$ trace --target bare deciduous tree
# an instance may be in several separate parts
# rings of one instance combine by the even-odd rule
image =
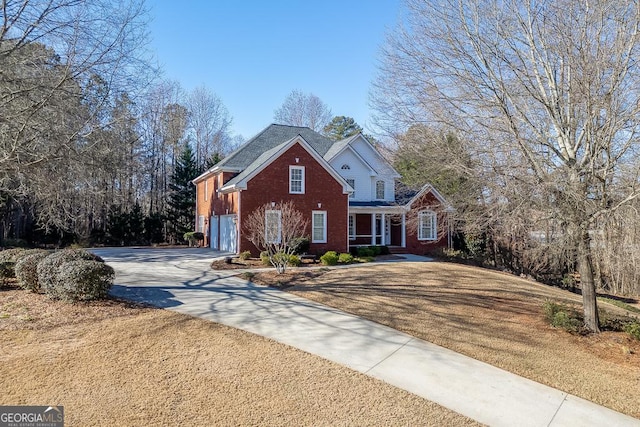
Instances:
[[[311,93],[307,94],[297,90],[293,90],[286,98],[282,106],[275,111],[274,115],[274,119],[277,123],[295,126],[305,126],[310,128],[319,133],[332,119],[331,111],[327,105],[315,95]]]
[[[218,96],[214,93],[205,87],[201,86],[193,90],[188,98],[187,105],[189,112],[189,125],[195,146],[196,163],[200,166],[204,166],[209,159],[215,155],[223,156],[227,154],[231,146],[230,128],[232,121],[228,111]]]
[[[638,197],[638,122],[640,118],[640,66],[637,61],[640,45],[640,4],[623,0],[597,1],[551,0],[535,1],[446,0],[439,2],[407,0],[408,13],[404,22],[390,37],[383,55],[383,64],[372,98],[378,112],[377,125],[391,133],[396,133],[415,123],[440,123],[458,131],[477,143],[472,157],[481,161],[487,188],[485,192],[499,211],[503,205],[515,209],[518,203],[559,224],[581,277],[586,328],[599,331],[592,254],[593,231],[598,221]],[[633,179],[620,180],[623,171]]]
[[[134,98],[138,88],[146,83],[153,70],[146,54],[146,10],[141,0],[114,2],[98,0],[0,0],[0,182],[4,191],[16,197],[30,196],[32,202],[41,204],[38,221],[65,229],[78,213],[76,208],[67,208],[58,200],[69,200],[64,188],[87,190],[88,182],[68,182],[69,174],[82,170],[82,166],[92,162],[98,135],[114,125],[114,120],[129,118],[112,113],[122,92]],[[101,191],[96,187],[89,191]]]
[[[258,249],[266,252],[272,265],[276,268],[278,273],[284,273],[291,257],[296,251],[296,241],[304,236],[308,228],[308,222],[300,211],[296,210],[293,201],[287,201],[274,204],[266,204],[253,211],[247,218],[243,227],[250,242]]]

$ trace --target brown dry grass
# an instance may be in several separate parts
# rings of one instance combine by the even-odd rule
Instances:
[[[543,318],[542,307],[546,300],[576,304],[580,304],[580,297],[571,293],[505,274],[456,264],[432,262],[365,265],[353,268],[310,273],[297,277],[292,271],[287,279],[277,278],[281,282],[289,281],[296,286],[284,288],[296,294],[372,320],[526,377],[636,417],[640,417],[640,342],[623,333],[606,332],[598,335],[578,336],[550,327]],[[260,273],[252,280],[263,283],[275,280],[271,273]],[[609,312],[621,312],[617,307],[600,303]]]
[[[71,305],[19,290],[0,290],[0,377],[2,381],[1,405],[64,405],[67,426],[114,425],[462,425],[477,425],[473,421],[394,387],[306,353],[261,337],[210,322],[167,311],[142,307],[118,301]]]

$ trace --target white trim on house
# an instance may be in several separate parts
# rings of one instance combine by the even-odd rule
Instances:
[[[243,169],[238,168],[224,167],[214,166],[197,177],[192,180],[191,179],[191,183],[195,185],[197,183],[208,177],[209,175],[216,174],[220,172],[228,172],[237,173],[241,171]]]
[[[327,243],[327,211],[312,210],[312,224],[311,229],[312,239],[312,243]],[[321,221],[319,224],[317,221],[317,216],[321,216]],[[315,232],[319,231],[321,235],[319,237]]]
[[[348,239],[351,240],[356,240],[356,214],[354,213],[349,213],[348,216]]]
[[[305,194],[305,167],[303,166],[289,165],[289,194]],[[293,175],[299,171],[301,175],[298,177]]]
[[[422,210],[418,212],[418,233],[417,238],[421,241],[433,241],[438,240],[437,225],[437,215],[435,211],[429,210]]]

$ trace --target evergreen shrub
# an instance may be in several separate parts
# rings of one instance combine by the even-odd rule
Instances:
[[[39,292],[41,291],[38,279],[38,273],[37,271],[38,263],[47,257],[50,253],[48,250],[35,249],[29,251],[16,262],[15,269],[15,274],[18,281],[18,285],[22,288],[34,292]]]
[[[85,250],[79,249],[66,249],[52,253],[38,263],[37,270],[38,280],[41,290],[45,292],[48,296],[54,299],[59,299],[63,297],[62,293],[64,288],[64,284],[60,282],[59,273],[59,267],[68,262],[81,260],[103,262],[102,258]]]
[[[325,265],[332,266],[337,264],[339,259],[337,252],[333,251],[329,251],[320,257],[321,264]]]
[[[77,260],[63,263],[58,267],[57,276],[56,295],[61,299],[69,301],[86,301],[106,298],[115,277],[115,273],[112,267],[102,262],[91,260]]]

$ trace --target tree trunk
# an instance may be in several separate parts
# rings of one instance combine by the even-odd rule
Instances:
[[[580,274],[580,279],[583,299],[584,321],[585,327],[590,331],[596,333],[600,332],[599,323],[599,319],[596,296],[596,287],[594,278],[592,258],[591,254],[590,237],[587,229],[581,229],[578,242],[577,251],[578,270]]]

